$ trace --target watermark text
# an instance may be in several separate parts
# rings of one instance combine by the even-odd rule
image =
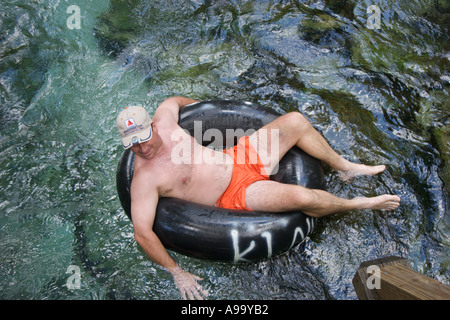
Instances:
[[[375,265],[370,265],[367,269],[367,273],[371,275],[367,277],[366,284],[366,285],[368,289],[378,289],[378,291],[381,287],[380,269],[379,266]]]
[[[76,5],[70,5],[65,12],[72,15],[68,17],[66,21],[66,26],[70,29],[81,29],[81,17],[80,8]]]
[[[72,290],[81,288],[81,274],[80,267],[76,265],[69,265],[69,266],[66,271],[66,274],[71,274],[68,278],[66,282],[66,285],[68,289]]]
[[[188,131],[183,129],[179,129],[174,131],[171,136],[171,141],[178,143],[171,149],[171,159],[174,164],[231,164],[235,163],[240,164],[261,164],[266,167],[271,167],[272,163],[276,164],[279,160],[280,151],[279,136],[279,129],[273,129],[269,130],[263,129],[258,130],[255,136],[256,130],[252,129],[247,130],[239,129],[225,129],[225,137],[221,130],[213,128],[208,129],[203,132],[202,121],[194,121],[194,138],[198,143],[193,143],[192,138]],[[200,143],[211,141],[206,147],[215,151],[220,150],[224,145],[232,147],[237,140],[240,140],[233,152],[233,158],[225,154],[232,152],[207,152]],[[253,136],[248,139],[239,139],[246,136]]]
[[[376,5],[370,5],[367,9],[367,14],[371,14],[368,18],[366,22],[366,25],[368,29],[381,29],[381,12],[380,8]]]

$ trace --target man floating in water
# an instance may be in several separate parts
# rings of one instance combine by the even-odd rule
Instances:
[[[371,166],[349,162],[336,153],[303,115],[297,112],[288,113],[279,117],[250,135],[241,138],[236,147],[221,152],[202,146],[178,125],[180,108],[198,101],[182,97],[173,97],[164,101],[157,109],[152,120],[144,108],[135,106],[126,108],[117,116],[117,126],[125,149],[131,148],[135,155],[134,173],[130,191],[131,199],[131,212],[135,238],[151,260],[165,268],[170,272],[183,298],[200,299],[208,294],[197,282],[200,278],[185,271],[173,260],[153,231],[153,226],[159,197],[173,197],[201,204],[233,209],[265,211],[270,212],[301,211],[310,216],[319,217],[340,212],[362,209],[394,210],[400,205],[400,198],[395,195],[382,195],[370,198],[360,197],[345,199],[337,197],[325,191],[272,181],[269,177],[288,150],[295,146],[325,163],[348,179],[357,175],[375,175],[385,170],[385,165]],[[180,150],[190,150],[189,154],[184,153],[180,162]]]

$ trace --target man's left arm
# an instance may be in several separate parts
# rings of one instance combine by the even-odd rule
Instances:
[[[179,117],[179,113],[180,109],[187,105],[200,101],[199,100],[195,100],[188,98],[178,96],[172,97],[167,99],[159,106],[155,112],[153,119],[156,120],[160,118],[164,118],[170,115],[178,124]]]

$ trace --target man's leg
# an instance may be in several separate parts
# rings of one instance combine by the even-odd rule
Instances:
[[[295,145],[312,156],[324,162],[334,169],[346,173],[348,177],[361,174],[373,175],[383,171],[385,166],[371,166],[356,164],[346,160],[337,154],[320,134],[303,115],[297,112],[293,112],[282,116],[260,129],[248,138],[256,149],[265,167],[266,172],[270,174],[287,151]],[[255,182],[246,188],[246,206],[253,210],[257,210],[277,212],[300,210],[309,215],[318,217],[339,212],[360,209],[373,209],[392,210],[397,208],[400,203],[400,197],[393,195],[383,195],[371,198],[359,197],[350,200],[337,197],[323,190],[309,189],[300,186],[280,183],[268,180]],[[271,130],[276,130],[278,135],[271,135]],[[279,141],[271,141],[274,136]]]
[[[334,151],[322,136],[301,113],[296,112],[292,112],[279,117],[257,131],[249,137],[250,141],[257,151],[265,167],[267,173],[270,174],[287,151],[295,145],[310,155],[324,162],[332,168],[339,171],[346,173],[347,177],[361,174],[374,175],[384,170],[386,166],[370,166],[353,163],[343,158]],[[272,141],[273,137],[279,141]],[[271,130],[275,130],[274,134]]]
[[[246,206],[251,209],[257,211],[282,212],[299,210],[310,216],[319,217],[335,213],[359,209],[368,209],[391,210],[395,209],[399,206],[400,200],[399,196],[387,195],[383,195],[371,198],[359,197],[349,200],[337,197],[323,190],[309,189],[297,185],[285,184],[268,180],[264,180],[255,182],[246,188]]]

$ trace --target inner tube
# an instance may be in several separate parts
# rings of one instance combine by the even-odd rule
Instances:
[[[274,213],[268,212],[235,210],[201,205],[174,198],[159,198],[153,230],[167,249],[189,256],[197,258],[222,261],[239,262],[263,260],[287,251],[301,242],[310,234],[316,222],[316,218],[312,218],[299,211]],[[197,139],[201,145],[218,148],[227,148],[238,142],[240,136],[230,139],[225,139],[227,129],[235,129],[235,133],[244,135],[245,131],[252,129],[256,130],[269,123],[280,115],[273,110],[254,103],[238,101],[220,100],[198,102],[184,107],[180,110],[179,125]],[[324,189],[324,175],[321,163],[295,146],[280,160],[278,172],[271,176],[272,180],[290,184],[295,184],[314,189]],[[131,220],[131,208],[130,189],[134,166],[134,153],[127,149],[123,154],[117,167],[117,190],[122,207]],[[198,136],[205,140],[205,131],[212,128],[222,131],[223,141],[213,140],[199,141]],[[201,130],[201,134],[195,131]]]

